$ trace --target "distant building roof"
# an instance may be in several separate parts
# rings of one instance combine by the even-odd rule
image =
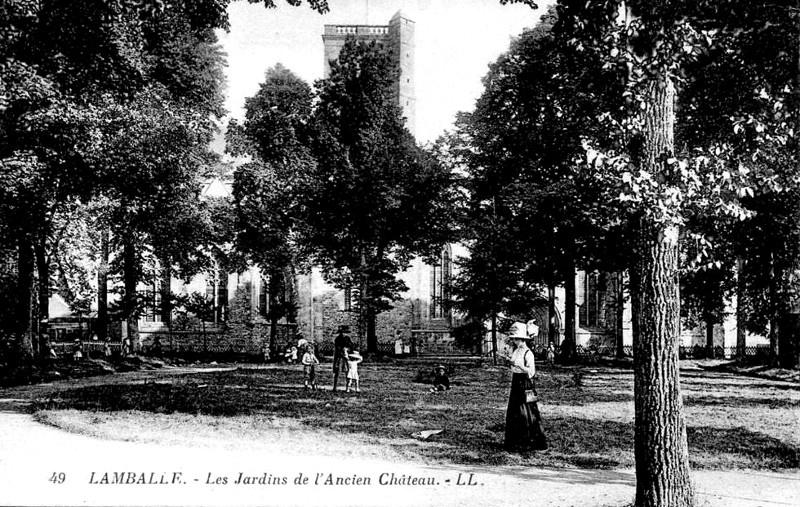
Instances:
[[[59,318],[65,318],[75,316],[69,306],[60,295],[56,293],[50,296],[48,307],[49,319]]]
[[[51,322],[55,320],[68,321],[77,320],[97,317],[97,312],[94,310],[88,313],[78,313],[73,311],[63,297],[57,293],[53,293],[49,298],[48,307],[48,318]]]
[[[396,12],[392,17],[390,21],[390,23],[393,21],[397,19],[405,19],[410,20],[410,18],[404,13],[402,9]]]
[[[214,177],[204,182],[201,195],[204,197],[219,198],[227,198],[232,196],[232,181],[224,181],[218,177]]]

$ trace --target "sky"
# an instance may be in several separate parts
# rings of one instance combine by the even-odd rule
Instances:
[[[488,72],[488,65],[507,50],[512,39],[526,28],[534,26],[551,0],[544,0],[536,11],[522,4],[501,5],[499,0],[329,0],[330,12],[322,15],[306,6],[294,7],[284,4],[275,9],[265,9],[263,5],[244,2],[232,2],[229,9],[231,29],[226,33],[220,31],[219,38],[228,59],[226,99],[225,105],[230,117],[242,119],[245,98],[255,94],[268,68],[280,62],[310,84],[323,76],[323,51],[322,34],[324,24],[362,24],[385,25],[399,9],[415,22],[417,119],[417,138],[419,142],[433,141],[451,126],[457,112],[471,110],[482,89],[481,78]]]

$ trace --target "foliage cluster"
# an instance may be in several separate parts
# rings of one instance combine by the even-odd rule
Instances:
[[[524,32],[492,66],[484,81],[485,89],[473,112],[461,113],[454,132],[444,139],[452,163],[466,168],[468,199],[463,227],[471,254],[463,263],[457,290],[459,306],[478,322],[509,311],[516,294],[529,287],[565,285],[569,294],[576,267],[585,271],[626,271],[636,263],[636,233],[640,219],[680,227],[681,312],[686,326],[704,323],[709,330],[721,322],[735,294],[749,332],[777,332],[781,318],[795,306],[795,279],[799,261],[795,122],[796,118],[796,24],[784,16],[789,6],[727,2],[740,17],[728,17],[706,3],[692,7],[677,3],[661,13],[635,2],[563,2],[547,11],[536,28]],[[674,147],[654,158],[658,172],[642,168],[646,126],[642,114],[651,109],[648,87],[662,71],[678,93],[674,113]],[[795,333],[787,321],[784,327],[784,361],[796,363]],[[674,20],[668,36],[652,29],[666,19]]]
[[[11,0],[0,5],[0,233],[4,244],[14,245],[3,260],[10,267],[12,283],[1,288],[12,304],[3,305],[2,331],[12,335],[19,365],[26,368],[39,348],[31,336],[44,331],[50,287],[57,286],[77,309],[87,310],[91,287],[77,284],[90,259],[103,267],[98,279],[97,295],[105,294],[108,276],[119,276],[125,288],[118,310],[133,323],[140,308],[135,286],[154,265],[185,276],[209,267],[224,247],[224,214],[218,203],[199,200],[201,178],[215,157],[207,150],[218,118],[223,113],[221,92],[223,59],[214,30],[227,27],[227,0],[177,1]],[[81,230],[90,247],[78,263],[68,258],[64,230]],[[309,5],[320,11],[328,10],[325,0],[310,0]],[[101,329],[105,329],[105,296],[101,296]],[[263,5],[274,8],[275,2],[266,0]]]
[[[231,123],[228,138],[234,154],[248,154],[252,160],[237,169],[234,190],[239,222],[238,244],[251,260],[269,272],[293,266],[307,269],[314,263],[330,283],[353,294],[352,310],[358,312],[359,333],[366,337],[367,349],[376,351],[375,316],[388,309],[406,288],[396,275],[408,267],[413,256],[435,257],[449,238],[454,196],[451,174],[440,165],[432,152],[417,146],[405,126],[394,92],[398,74],[390,48],[374,42],[368,43],[347,39],[336,61],[331,62],[331,76],[316,83],[314,90],[281,65],[269,70],[257,94],[247,100],[245,123]]]

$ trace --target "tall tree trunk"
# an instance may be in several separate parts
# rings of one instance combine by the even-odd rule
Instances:
[[[620,359],[625,357],[624,344],[624,271],[618,271],[616,278],[616,293],[615,297],[616,301],[615,315],[616,319],[615,328],[615,356]]]
[[[800,298],[793,289],[798,282],[796,269],[788,270],[784,286],[787,300],[782,308],[778,350],[778,363],[782,368],[795,369],[800,366]],[[795,130],[800,129],[800,37],[795,42],[794,103],[794,124]],[[791,212],[792,219],[795,229],[795,234],[800,226],[800,210],[796,201],[792,205]],[[800,142],[795,141],[794,148],[795,167],[800,170]],[[792,261],[793,269],[800,265],[800,256],[795,255]],[[794,5],[795,12],[800,12],[800,0],[795,0]],[[800,20],[795,16],[795,27],[800,35]]]
[[[746,288],[745,269],[745,261],[742,256],[737,259],[737,280],[736,317],[737,335],[736,356],[743,359],[746,355],[747,338],[746,323],[747,316],[745,310],[743,302]]]
[[[800,365],[800,344],[798,344],[798,336],[800,336],[800,314],[789,310],[782,314],[780,326],[778,363],[780,367],[788,369],[797,369]]]
[[[378,344],[376,330],[376,324],[377,316],[371,304],[367,312],[367,327],[366,331],[367,339],[367,352],[374,354],[378,352]]]
[[[497,343],[497,312],[493,312],[492,315],[491,329],[492,347],[492,351],[493,365],[497,365],[497,349],[498,351]]]
[[[38,280],[38,303],[36,315],[36,320],[33,324],[33,328],[36,338],[33,344],[34,354],[37,355],[41,354],[43,344],[42,341],[48,332],[49,314],[50,284],[50,265],[47,258],[46,243],[46,238],[43,234],[35,243],[34,247]]]
[[[100,255],[100,259],[97,276],[97,332],[99,340],[105,340],[108,335],[108,297],[109,245],[109,230],[104,227],[101,233]]]
[[[141,347],[138,329],[137,287],[139,279],[139,266],[136,248],[132,239],[126,238],[123,244],[124,295],[123,314],[126,320],[127,334],[134,352],[138,352]]]
[[[555,294],[555,285],[551,283],[548,286],[548,343],[555,343],[557,340],[556,315]]]
[[[706,345],[707,357],[714,358],[714,324],[712,316],[706,316],[705,321]]]
[[[679,381],[678,350],[680,331],[679,272],[679,231],[678,226],[655,222],[650,217],[641,217],[637,234],[637,258],[635,272],[631,275],[636,277],[633,313],[636,323],[634,345],[635,451],[637,485],[635,505],[639,507],[690,507],[694,505],[694,490],[690,477],[686,429]],[[646,92],[646,106],[642,113],[643,136],[639,162],[640,168],[656,175],[663,173],[662,158],[674,152],[674,113],[675,89],[670,78],[664,74],[660,79],[651,79]]]
[[[271,267],[269,275],[269,286],[268,290],[269,304],[270,328],[269,345],[270,357],[277,357],[277,330],[281,312],[278,311],[279,299],[279,295],[282,289],[283,283],[282,271]],[[314,336],[306,337],[310,342],[314,342]]]
[[[769,297],[771,313],[769,325],[770,329],[769,333],[770,357],[772,362],[776,362],[779,354],[779,343],[778,339],[780,331],[779,321],[781,302],[779,299],[779,281],[782,277],[780,275],[780,269],[776,268],[774,254],[770,254],[770,274]]]
[[[367,269],[366,288],[366,293],[368,297],[364,300],[367,304],[366,313],[366,338],[367,352],[374,354],[378,352],[377,327],[377,309],[374,303],[374,299],[372,282],[376,277],[371,269]],[[381,245],[377,245],[375,257],[377,265],[379,259],[383,259],[385,254],[385,248]],[[367,267],[365,262],[365,269]]]
[[[171,290],[172,268],[170,261],[167,258],[161,261],[162,267],[162,279],[160,288],[161,296],[161,306],[160,310],[162,318],[162,322],[166,325],[170,333],[172,329],[172,295]]]
[[[32,326],[34,302],[34,259],[33,244],[30,236],[26,231],[21,231],[18,240],[17,260],[18,266],[18,277],[15,314],[15,331],[16,335],[15,366],[20,375],[27,375],[32,367],[34,360],[34,354],[32,338]]]
[[[376,317],[372,303],[370,272],[366,257],[366,253],[362,246],[360,267],[361,275],[361,284],[359,298],[360,302],[359,311],[359,348],[366,342],[366,350],[370,353],[374,353],[378,352],[376,330]]]
[[[576,271],[574,262],[570,262],[566,271],[565,284],[565,331],[564,338],[559,349],[559,360],[564,363],[569,363],[573,361],[575,356],[576,338],[576,309],[577,303],[576,284],[575,280],[576,276]]]
[[[637,487],[636,507],[693,506],[693,489],[689,475],[688,450],[678,368],[679,323],[678,260],[677,227],[650,223],[643,219],[639,232],[638,245],[640,258],[636,270],[638,293],[634,299],[634,318],[636,322],[634,341],[635,447]]]

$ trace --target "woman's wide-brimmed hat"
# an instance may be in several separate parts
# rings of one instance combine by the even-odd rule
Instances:
[[[445,370],[446,372],[446,367],[444,365],[440,364],[438,364],[435,369],[438,370]]]
[[[358,351],[353,351],[348,354],[348,357],[351,359],[357,360],[358,359],[362,359],[362,357],[359,353]]]
[[[515,322],[510,329],[508,337],[514,340],[530,340],[534,337],[528,334],[528,327],[525,323],[519,322]]]
[[[349,333],[350,331],[350,326],[348,325],[339,325],[338,328],[338,332],[341,333]]]

